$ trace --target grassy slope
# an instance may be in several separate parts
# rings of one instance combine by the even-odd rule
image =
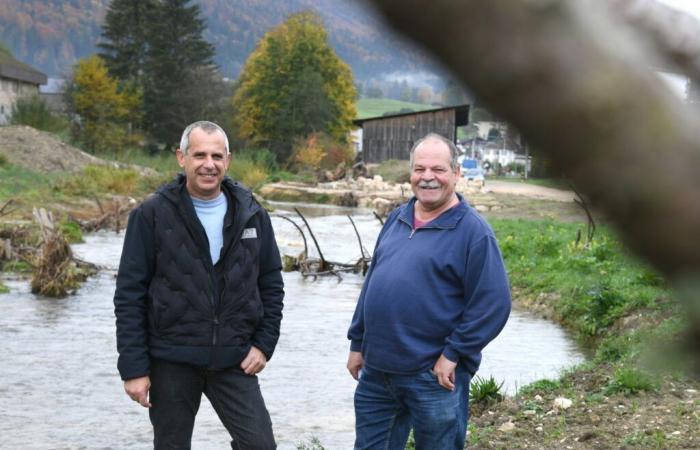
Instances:
[[[361,119],[381,116],[385,113],[390,112],[397,112],[403,108],[409,108],[418,111],[435,108],[435,106],[408,102],[385,98],[363,98],[357,101],[357,118]]]

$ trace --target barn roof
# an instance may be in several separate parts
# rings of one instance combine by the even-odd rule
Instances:
[[[400,117],[420,115],[450,110],[455,110],[456,113],[455,118],[455,126],[464,126],[468,124],[469,110],[469,105],[467,104],[452,106],[426,110],[394,114],[353,120],[353,124],[362,127],[364,123],[370,121],[381,120]]]
[[[37,85],[45,84],[47,81],[47,76],[43,73],[35,69],[28,65],[17,60],[10,53],[0,49],[0,77],[7,78]]]

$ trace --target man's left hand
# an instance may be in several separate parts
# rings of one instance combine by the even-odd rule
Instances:
[[[257,348],[253,346],[249,352],[240,365],[241,369],[248,375],[254,375],[260,372],[266,367],[267,359],[263,352]]]
[[[433,373],[437,376],[438,382],[442,387],[451,391],[455,390],[455,372],[457,363],[451,361],[443,355],[441,355],[433,368]]]

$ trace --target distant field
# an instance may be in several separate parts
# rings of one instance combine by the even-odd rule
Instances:
[[[403,108],[409,108],[415,111],[437,108],[435,106],[408,102],[384,98],[364,98],[357,101],[357,118],[362,119],[370,117],[376,117],[381,116],[385,113],[390,112],[397,112]]]

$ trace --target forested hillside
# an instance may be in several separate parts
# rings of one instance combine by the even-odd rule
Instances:
[[[195,0],[200,6],[208,27],[203,36],[217,48],[215,60],[225,76],[236,78],[249,54],[266,31],[294,12],[309,9],[316,11],[323,17],[331,44],[339,55],[351,66],[356,78],[363,80],[388,71],[408,71],[431,70],[425,58],[402,43],[379,22],[361,0],[288,0],[283,2],[275,0]],[[0,39],[16,57],[54,77],[60,77],[67,73],[75,61],[96,51],[96,46],[100,38],[101,25],[110,0],[0,0]]]

